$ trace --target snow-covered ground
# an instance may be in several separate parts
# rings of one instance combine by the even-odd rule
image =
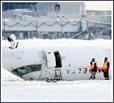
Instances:
[[[16,101],[14,102],[24,101],[28,102],[37,101],[35,102],[42,101],[66,101],[64,102],[71,101],[79,101],[83,102],[87,101],[91,102],[91,101],[95,102],[97,101],[108,102],[113,101],[113,81],[112,79],[107,81],[105,80],[91,80],[65,81],[59,81],[55,83],[52,82],[48,83],[44,81],[25,81],[17,77],[3,69],[2,70],[1,74],[2,73],[1,77],[2,77],[1,91],[2,93],[1,98],[2,102],[9,102]],[[109,50],[109,51],[106,52],[110,55],[108,56],[111,57],[113,56],[111,55],[113,52],[111,46],[112,48],[112,41],[108,40],[97,40],[93,41],[73,40],[61,40],[53,40],[53,42],[56,45],[60,45],[69,46],[72,41],[72,45],[76,45],[80,46],[90,45],[99,45],[103,47],[105,50],[105,48]],[[45,43],[50,46],[52,43],[52,41],[49,40],[39,40],[39,44],[38,42],[39,47],[45,45]],[[22,42],[18,43],[20,44],[18,45],[23,47],[30,42],[26,41],[25,45],[21,46]],[[7,41],[5,41],[1,43],[3,44],[6,42],[7,42],[6,45],[10,45]],[[31,45],[35,46],[36,45],[34,41],[34,44],[30,44],[29,46]],[[112,68],[112,57],[111,60],[111,66],[110,68]],[[113,76],[113,70],[111,69],[111,72]],[[45,42],[43,41],[47,41]],[[67,45],[66,43],[67,41]]]
[[[55,83],[53,82],[48,83],[44,81],[25,81],[15,77],[13,76],[12,78],[12,74],[6,73],[7,71],[3,72],[5,73],[6,77],[4,76],[2,79],[2,98],[2,102],[14,102],[12,101],[18,102],[22,101],[27,102],[33,102],[44,101],[49,102],[54,101],[56,102],[61,101],[65,102],[70,101],[68,102],[73,101],[93,101],[93,102],[100,101],[104,102],[113,101],[113,97],[112,95],[113,91],[112,80],[107,80],[109,81],[103,80],[91,80],[71,81],[59,81]]]

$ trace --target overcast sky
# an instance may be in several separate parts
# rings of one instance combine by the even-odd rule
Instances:
[[[85,0],[86,10],[112,10],[113,2],[114,1],[86,1]]]

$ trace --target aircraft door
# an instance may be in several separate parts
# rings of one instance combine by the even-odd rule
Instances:
[[[47,61],[47,66],[50,67],[55,67],[56,65],[55,56],[53,52],[44,52],[46,53]]]
[[[54,52],[56,64],[55,68],[61,68],[62,67],[62,63],[60,54],[57,50],[56,52]]]

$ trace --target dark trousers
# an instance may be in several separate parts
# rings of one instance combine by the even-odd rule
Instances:
[[[110,71],[107,70],[105,71],[103,71],[104,78],[107,80],[108,78],[109,80],[109,73],[108,72]]]
[[[90,70],[91,75],[89,79],[95,79],[96,77],[96,71],[92,71]]]

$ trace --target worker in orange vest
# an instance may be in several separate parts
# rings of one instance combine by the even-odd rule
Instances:
[[[103,65],[102,70],[105,80],[109,80],[109,70],[110,64],[107,57],[106,58],[105,56]]]
[[[97,62],[95,62],[95,58],[92,58],[91,62],[90,63],[90,71],[91,75],[89,79],[89,80],[92,79],[92,80],[96,79],[95,74],[96,76],[97,68]]]

